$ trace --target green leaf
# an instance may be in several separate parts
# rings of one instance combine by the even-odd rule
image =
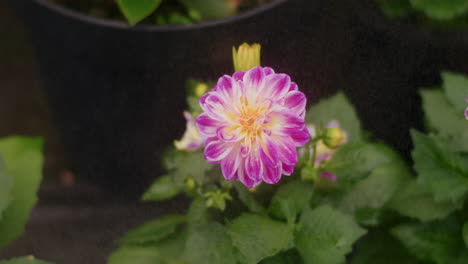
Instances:
[[[450,201],[440,202],[435,201],[434,195],[421,185],[417,183],[416,179],[412,179],[405,184],[395,195],[389,203],[389,207],[402,215],[417,219],[424,222],[432,220],[441,219],[445,217],[454,211],[460,209],[463,205],[463,201],[461,200],[456,203]]]
[[[137,228],[129,232],[123,237],[118,241],[122,245],[141,245],[154,243],[166,238],[170,235],[175,233],[178,227],[179,226],[186,221],[186,217],[182,215],[167,215],[152,221],[148,222]]]
[[[361,242],[357,244],[357,248],[355,250],[356,254],[353,255],[349,264],[420,264],[421,262],[409,253],[407,249],[397,240],[393,237],[386,233],[381,231],[375,231],[377,232],[372,232],[367,236]]]
[[[350,214],[354,214],[363,210],[369,211],[369,209],[380,209],[384,207],[402,185],[411,178],[411,173],[401,161],[395,161],[379,167],[373,170],[369,176],[356,184],[352,189],[345,194],[340,204],[341,210]],[[360,223],[367,224],[377,224],[377,219],[367,217]],[[374,215],[376,210],[372,210]]]
[[[107,264],[189,264],[181,259],[181,252],[183,252],[185,246],[185,242],[187,238],[187,229],[183,229],[160,242],[144,246],[125,246],[118,249],[111,254],[108,260]]]
[[[467,106],[468,106],[465,99],[468,95],[468,77],[465,75],[447,72],[443,72],[441,75],[443,80],[443,86],[446,96],[449,101],[455,108],[457,112],[461,115],[463,114]]]
[[[144,201],[157,201],[169,199],[174,197],[180,193],[180,188],[173,182],[172,175],[164,175],[159,177],[150,187],[143,195],[141,199]]]
[[[464,223],[463,228],[463,238],[466,246],[468,249],[468,221]]]
[[[421,260],[432,261],[439,264],[460,263],[467,263],[462,261],[467,259],[467,250],[460,235],[461,229],[461,225],[453,218],[449,218],[445,220],[433,222],[426,224],[405,224],[397,226],[391,230],[392,234],[400,240],[410,252]]]
[[[293,231],[291,227],[282,222],[276,221],[264,216],[245,214],[233,220],[233,221],[229,228],[229,235],[231,236],[233,245],[239,250],[245,260],[243,263],[250,264],[255,264],[268,257],[276,255],[281,251],[289,248],[293,239]]]
[[[464,118],[463,111],[459,112],[450,104],[442,90],[424,90],[420,92],[421,94],[425,116],[430,128],[442,136],[451,138],[453,141],[452,145],[459,151],[468,151],[468,123]],[[464,97],[459,99],[464,101]]]
[[[441,146],[444,143],[441,139],[437,140],[412,129],[411,133],[413,141],[415,147],[412,153],[415,169],[419,175],[419,181],[425,185],[434,195],[436,201],[451,201],[455,203],[467,193],[468,189],[468,175],[466,169],[466,160],[463,160],[460,156],[455,153],[451,152],[446,149],[447,145]]]
[[[203,152],[186,152],[173,150],[166,154],[163,160],[165,167],[169,170],[169,174],[173,177],[173,180],[177,187],[182,188],[185,186],[185,180],[191,176],[199,185],[203,185],[205,181],[205,177],[208,172],[213,168],[213,164],[208,163],[203,156]]]
[[[135,25],[142,20],[147,17],[157,9],[160,5],[163,0],[117,0],[117,3],[121,11],[131,25]]]
[[[302,264],[304,263],[301,257],[298,252],[294,249],[282,252],[272,257],[267,258],[260,262],[260,264]]]
[[[8,207],[12,199],[11,188],[12,190],[12,185],[13,185],[11,177],[7,174],[6,169],[0,154],[0,221],[2,218],[2,214],[4,210]]]
[[[409,1],[410,0],[377,0],[378,3],[381,8],[386,15],[392,17],[401,17],[405,16],[412,11],[412,7]]]
[[[204,20],[216,19],[226,17],[235,14],[236,8],[231,4],[229,0],[178,0],[190,13],[194,13],[194,12]]]
[[[313,210],[305,210],[301,217],[295,236],[295,245],[306,263],[336,264],[345,262],[345,255],[351,252],[353,243],[367,232],[358,226],[352,217],[334,209],[329,206],[322,206]]]
[[[187,102],[190,112],[195,116],[196,116],[204,111],[202,110],[199,102],[199,98],[195,96],[188,96],[187,98]]]
[[[234,182],[233,186],[234,186],[238,194],[238,197],[249,210],[254,213],[262,213],[266,210],[265,209],[259,201],[257,201],[253,194],[242,184],[238,182]]]
[[[349,143],[339,148],[330,162],[326,165],[325,170],[333,173],[338,176],[338,181],[342,182],[355,182],[368,176],[372,170],[396,160],[400,160],[399,156],[390,148],[382,144],[375,144],[359,142],[360,143]]]
[[[27,256],[27,257],[14,258],[14,259],[0,261],[0,264],[53,264],[50,262],[48,262],[36,259],[35,258],[31,256]]]
[[[294,223],[297,215],[308,205],[311,198],[313,194],[313,185],[306,182],[298,181],[294,181],[281,186],[276,192],[271,200],[270,209],[273,215],[281,219],[286,219],[290,223]]]
[[[0,150],[7,170],[7,174],[11,176],[14,183],[11,192],[13,199],[9,206],[3,213],[3,217],[0,222],[0,248],[4,248],[12,241],[23,233],[25,223],[28,219],[31,210],[37,202],[37,192],[42,176],[42,166],[43,162],[42,147],[42,139],[38,138],[18,137],[10,137],[5,139],[0,140]]]
[[[205,224],[192,227],[189,233],[184,253],[184,259],[190,263],[206,263],[229,264],[236,264],[237,260],[234,254],[234,249],[232,245],[231,238],[228,236],[226,227],[215,222]]]
[[[468,9],[468,1],[464,0],[449,0],[451,1],[443,0],[409,0],[414,8],[423,12],[429,17],[434,19],[441,20],[448,20],[465,13]]]
[[[360,121],[353,106],[348,100],[342,92],[341,92],[327,99],[322,99],[319,103],[311,107],[307,113],[306,118],[306,122],[309,124],[313,124],[317,126],[326,126],[331,121],[335,120],[339,122],[341,127],[348,133],[349,138],[349,142],[354,142],[362,139],[362,135]]]

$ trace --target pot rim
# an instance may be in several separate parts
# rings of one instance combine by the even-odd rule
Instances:
[[[274,0],[271,2],[250,10],[241,13],[236,15],[224,18],[186,25],[138,25],[134,26],[121,22],[113,20],[109,20],[93,17],[74,10],[59,6],[60,5],[55,4],[49,0],[33,0],[36,4],[65,16],[67,16],[85,23],[94,24],[104,27],[125,30],[161,32],[167,32],[186,31],[190,30],[208,28],[231,23],[246,19],[258,14],[263,13],[273,8],[281,5],[290,0]]]

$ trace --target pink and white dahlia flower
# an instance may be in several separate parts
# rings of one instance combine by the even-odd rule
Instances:
[[[182,139],[174,141],[174,146],[175,144],[176,149],[184,151],[190,151],[188,152],[196,151],[203,148],[205,139],[201,136],[196,126],[195,120],[189,112],[184,111],[184,116],[186,120],[186,130],[183,135]]]
[[[290,79],[289,75],[276,73],[270,68],[255,67],[248,71],[241,71],[234,73],[232,77],[225,75],[219,79],[217,85],[200,99],[200,104],[204,112],[196,118],[196,122],[200,133],[207,138],[204,152],[205,158],[208,162],[221,165],[222,172],[226,180],[240,180],[247,188],[252,188],[263,181],[269,184],[276,184],[280,179],[282,175],[291,175],[298,160],[296,149],[306,144],[311,139],[304,120],[305,115],[306,97]]]
[[[468,106],[465,110],[465,114],[464,112],[465,116],[465,119],[468,120]],[[465,100],[466,100],[467,104],[468,102],[468,95]]]

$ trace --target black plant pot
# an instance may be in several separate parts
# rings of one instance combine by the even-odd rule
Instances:
[[[304,50],[310,45],[307,28],[313,19],[318,1],[288,0],[277,0],[264,6],[227,19],[186,26],[141,26],[131,27],[122,23],[92,18],[57,6],[46,0],[11,0],[12,4],[18,9],[32,42],[50,105],[67,150],[71,155],[77,173],[102,185],[120,192],[140,193],[146,185],[161,172],[160,161],[162,150],[183,133],[185,122],[181,114],[185,107],[185,80],[190,77],[215,80],[219,75],[232,73],[231,48],[245,41],[263,43],[264,64],[277,65],[279,71],[291,73],[297,82],[306,86],[310,70],[308,63],[313,61]]]

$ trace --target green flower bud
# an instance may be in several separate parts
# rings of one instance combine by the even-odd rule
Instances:
[[[319,171],[315,168],[312,166],[306,166],[302,168],[300,174],[301,172],[301,179],[304,181],[315,181],[318,179],[319,175]]]
[[[336,148],[345,143],[347,139],[346,133],[341,129],[338,127],[330,127],[325,130],[323,141],[326,146],[330,148]]]
[[[227,192],[226,192],[219,189],[217,190],[212,192],[208,192],[203,195],[203,196],[207,198],[206,202],[206,206],[209,207],[220,209],[222,211],[224,211],[226,207],[226,201],[228,200],[232,200],[232,199],[231,195]]]
[[[186,189],[189,190],[194,190],[196,188],[196,184],[195,180],[191,177],[187,178],[185,181]]]
[[[199,82],[195,88],[195,92],[194,90],[196,96],[200,98],[201,97],[205,94],[208,89],[208,85],[206,83],[200,82],[200,84]]]
[[[242,43],[237,50],[234,46],[232,51],[233,55],[234,71],[247,71],[257,66],[260,66],[260,57],[261,45],[257,44],[250,45],[246,43]]]

